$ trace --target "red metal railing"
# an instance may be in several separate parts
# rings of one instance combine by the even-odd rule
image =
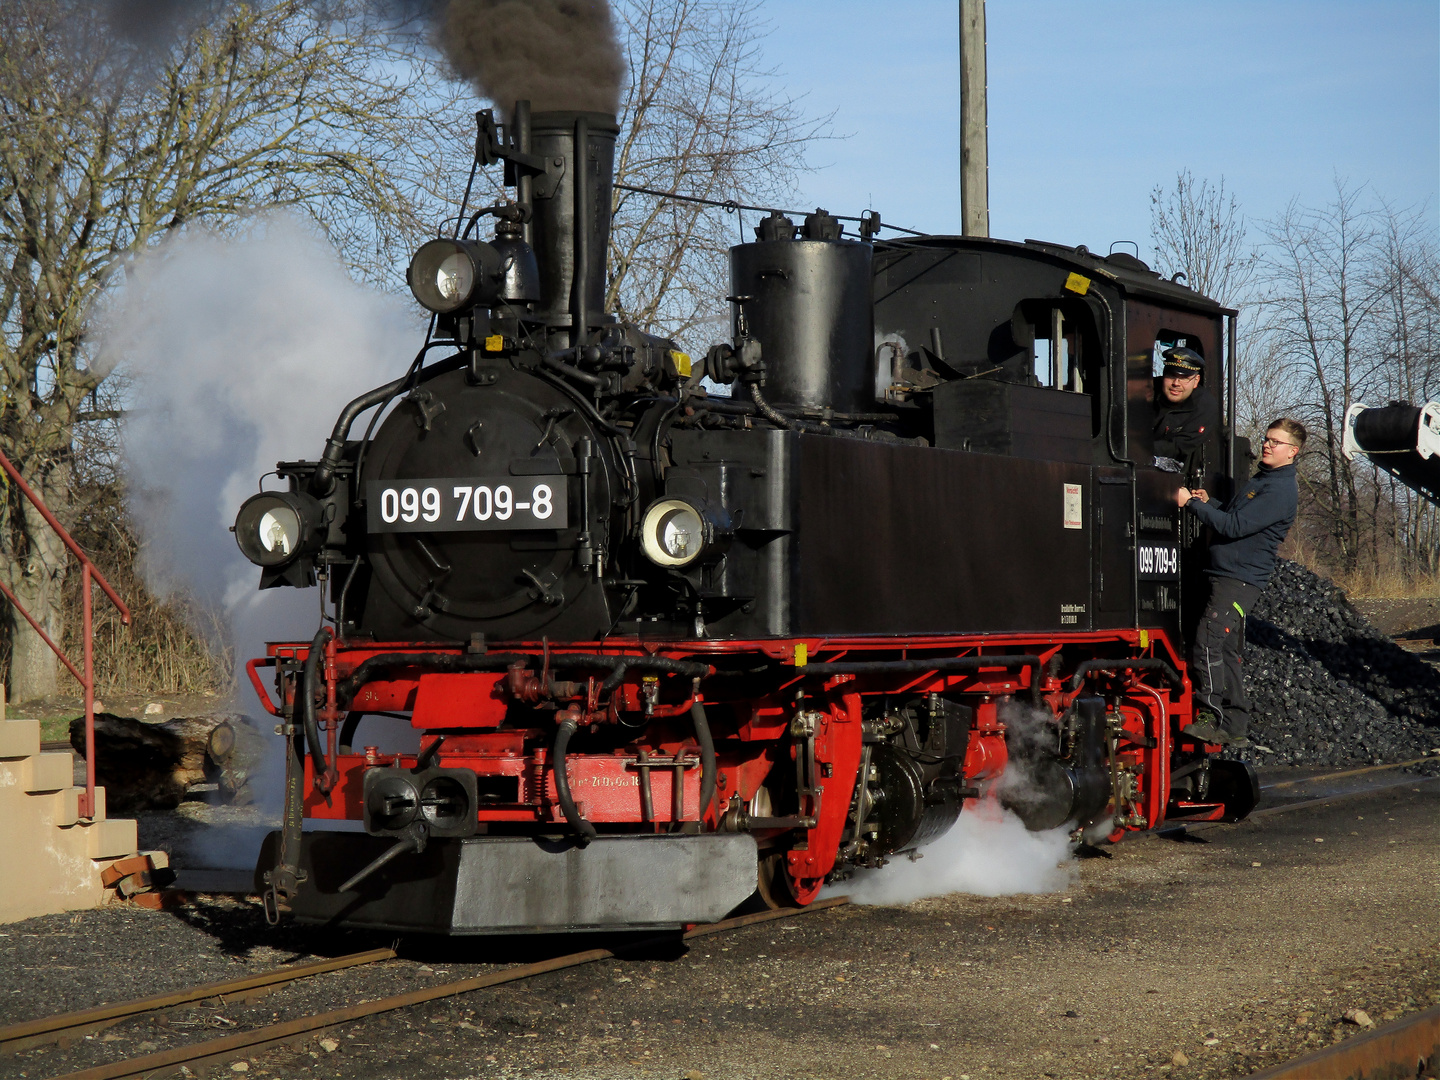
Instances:
[[[123,624],[130,625],[130,613],[126,605],[78,545],[21,476],[18,470],[4,454],[0,452],[0,467],[14,482],[25,497],[38,511],[80,563],[82,570],[82,597],[83,675],[1,579],[0,591],[20,612],[35,631],[82,685],[84,693],[86,744],[86,789],[78,812],[82,818],[93,818],[95,811],[94,682],[93,677],[93,636],[91,582],[97,583],[119,612]]]

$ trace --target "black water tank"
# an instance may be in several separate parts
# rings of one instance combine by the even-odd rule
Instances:
[[[872,248],[868,243],[833,239],[780,238],[731,247],[731,295],[749,297],[743,306],[750,336],[761,343],[766,379],[763,392],[771,404],[826,408],[841,412],[874,411],[875,387],[873,352]]]

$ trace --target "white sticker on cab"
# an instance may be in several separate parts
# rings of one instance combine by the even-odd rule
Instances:
[[[1078,484],[1063,484],[1063,528],[1068,529],[1083,529],[1082,504],[1082,486]]]

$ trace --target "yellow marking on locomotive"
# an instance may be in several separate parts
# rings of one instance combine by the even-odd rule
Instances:
[[[1139,644],[1142,649],[1148,648],[1150,644],[1150,636],[1148,630],[1141,629],[1139,635]]]
[[[498,352],[504,350],[504,339],[502,335],[490,335],[485,338],[484,343],[485,352]]]
[[[676,370],[678,376],[688,378],[692,372],[692,361],[690,356],[686,353],[675,350],[669,350],[669,356]]]
[[[1091,279],[1073,271],[1068,276],[1064,285],[1065,289],[1076,293],[1080,295],[1085,295],[1089,290],[1091,283]]]
[[[803,642],[797,642],[794,647],[794,666],[801,667],[808,665],[808,652],[807,645]]]

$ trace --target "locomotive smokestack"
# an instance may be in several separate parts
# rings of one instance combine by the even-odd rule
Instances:
[[[556,326],[570,325],[569,345],[581,345],[585,330],[604,309],[605,275],[611,216],[614,148],[619,129],[614,114],[569,111],[532,114],[530,126],[531,152],[539,157],[564,164],[533,184],[532,240],[540,270],[540,299],[534,314]]]

